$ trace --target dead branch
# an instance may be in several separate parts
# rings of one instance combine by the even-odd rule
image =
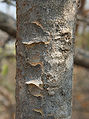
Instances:
[[[89,17],[84,17],[79,15],[78,14],[77,19],[79,22],[83,22],[87,24],[85,25],[89,25]]]
[[[15,19],[8,15],[4,13],[0,12],[0,29],[6,32],[11,36],[15,38],[16,36],[16,23]]]
[[[74,63],[77,65],[84,66],[82,67],[89,68],[89,52],[82,49],[76,48],[75,50],[75,54]]]

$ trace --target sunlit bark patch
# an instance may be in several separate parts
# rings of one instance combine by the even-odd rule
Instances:
[[[42,87],[42,82],[38,80],[37,81],[34,80],[26,82],[27,86],[28,84],[28,89],[33,96],[39,97],[43,97],[42,92],[43,88]]]

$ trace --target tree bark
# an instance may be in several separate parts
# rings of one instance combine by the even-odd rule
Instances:
[[[1,15],[0,20],[0,29],[1,29],[6,32],[13,37],[16,38],[16,23],[15,19],[14,19],[11,17],[1,12],[0,13],[0,17]],[[89,52],[85,50],[77,48],[75,48],[75,52],[74,63],[77,65],[79,65],[86,68],[89,68]],[[16,57],[14,55],[11,55],[7,56],[7,58],[12,57]],[[80,20],[81,22],[81,19]]]
[[[16,119],[71,119],[71,109],[72,89],[72,78],[73,66],[74,44],[74,37],[75,25],[76,5],[76,1],[74,0],[21,0],[17,0],[17,30],[16,51],[16,58],[17,62],[16,75]]]

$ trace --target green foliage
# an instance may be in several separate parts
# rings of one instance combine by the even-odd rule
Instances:
[[[82,34],[78,34],[78,36],[76,38],[76,44],[77,46],[86,50],[89,50],[89,32],[86,32]]]
[[[0,55],[2,52],[2,48],[0,46]]]
[[[2,76],[6,76],[8,73],[8,65],[6,64],[5,63],[2,67],[2,73],[1,71]]]

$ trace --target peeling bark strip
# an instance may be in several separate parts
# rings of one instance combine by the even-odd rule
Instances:
[[[16,119],[71,119],[71,108],[72,88],[72,73],[73,65],[74,43],[74,32],[75,26],[76,4],[76,0],[17,0],[17,33],[16,50],[17,54],[16,58],[17,58],[16,80]]]

